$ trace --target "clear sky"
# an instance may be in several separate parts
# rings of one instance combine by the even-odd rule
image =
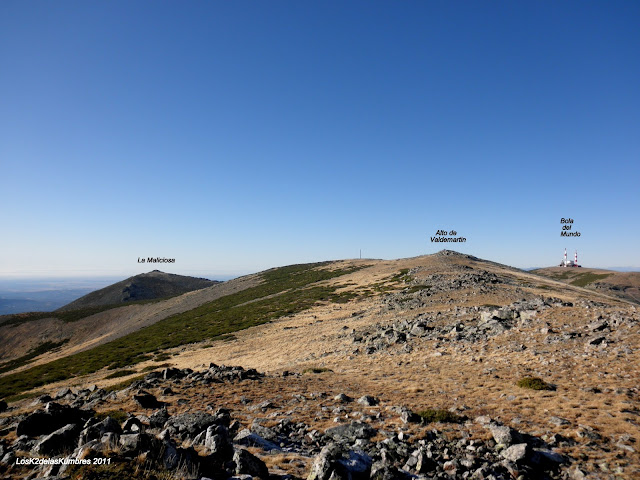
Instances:
[[[559,263],[564,249],[578,250],[583,266],[640,266],[640,3],[632,1],[487,1],[187,1],[4,1],[0,5],[0,275],[129,275],[157,268],[174,273],[235,275],[287,264],[356,257],[395,258],[432,253],[446,247],[518,267],[547,266]],[[468,241],[464,244],[431,243],[437,229],[455,230]],[[560,218],[572,218],[580,238],[560,238]],[[150,256],[176,258],[175,266],[137,264],[137,258]]]

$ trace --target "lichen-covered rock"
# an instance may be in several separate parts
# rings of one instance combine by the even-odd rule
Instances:
[[[501,452],[501,456],[506,459],[510,461],[515,463],[522,462],[525,458],[527,454],[528,446],[526,443],[522,443],[513,445],[506,449]]]

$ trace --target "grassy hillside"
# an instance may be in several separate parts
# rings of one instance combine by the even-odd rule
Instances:
[[[151,303],[166,300],[171,297],[156,298],[158,299],[132,301],[125,304],[114,304],[81,308],[76,308],[71,310],[47,312],[27,312],[0,316],[0,326],[18,325],[27,322],[50,318],[58,319],[64,322],[74,322],[98,313],[127,305],[137,305]]]
[[[572,285],[586,288],[604,293],[628,300],[636,303],[640,303],[640,272],[621,272],[591,268],[573,268],[551,267],[533,270],[531,273],[540,275]]]
[[[359,268],[328,270],[329,262],[316,264],[296,265],[269,270],[262,274],[263,281],[260,285],[218,299],[186,312],[172,316],[153,325],[87,351],[82,352],[0,378],[0,399],[46,384],[94,372],[105,367],[113,369],[129,366],[150,358],[163,349],[210,339],[223,339],[233,332],[264,323],[280,317],[296,313],[309,308],[319,301],[328,300],[339,301],[341,296],[334,291],[339,287],[321,286],[316,283],[353,272]]]

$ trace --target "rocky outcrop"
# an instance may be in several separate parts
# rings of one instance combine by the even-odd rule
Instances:
[[[485,441],[467,437],[451,439],[432,426],[423,428],[423,437],[415,438],[404,432],[396,433],[394,428],[380,428],[372,424],[377,418],[360,414],[361,420],[344,422],[320,432],[303,423],[283,418],[266,426],[256,419],[244,429],[227,408],[220,408],[210,413],[195,410],[173,415],[165,408],[158,409],[149,416],[130,416],[120,423],[111,417],[97,418],[92,411],[50,402],[46,407],[15,420],[13,424],[21,434],[11,445],[0,442],[0,453],[4,462],[0,472],[18,478],[27,471],[15,465],[15,455],[46,456],[66,455],[70,458],[104,457],[108,454],[119,462],[131,462],[144,458],[147,469],[187,477],[185,472],[199,472],[193,478],[225,479],[230,478],[274,478],[261,456],[279,451],[313,458],[307,476],[309,480],[434,478],[511,478],[517,473],[525,478],[561,478],[562,471],[570,466],[567,460],[541,439],[516,430],[485,417],[479,420],[491,434],[492,440]],[[381,399],[366,394],[357,402],[345,403],[345,397],[334,398],[337,408],[372,409],[390,411],[403,424],[420,422],[421,418],[405,407],[385,407]],[[199,382],[211,373],[211,368],[202,372],[168,370],[162,375],[148,378],[155,388],[162,389],[170,382]],[[217,366],[212,368],[228,378],[227,382],[236,382],[264,376],[243,369]],[[133,399],[141,393],[133,387],[118,392],[118,398]],[[54,469],[40,470],[41,474],[64,476],[67,466],[61,464]],[[75,403],[79,398],[66,391],[61,397]],[[246,411],[266,412],[276,408],[268,399],[270,408]],[[331,398],[321,393],[311,394],[319,399]],[[57,422],[75,420],[53,429]]]

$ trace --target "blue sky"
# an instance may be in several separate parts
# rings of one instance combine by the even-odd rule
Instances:
[[[153,269],[137,263],[137,257],[159,256],[177,259],[175,265],[158,268],[175,273],[230,275],[293,263],[356,257],[395,258],[432,253],[444,247],[429,240],[439,228],[454,229],[468,240],[454,249],[514,266],[548,266],[559,262],[563,249],[578,250],[584,266],[640,266],[640,55],[640,3],[628,1],[604,2],[310,2],[280,1],[194,2],[136,1],[82,2],[0,2],[0,196],[2,231],[0,275],[126,275]],[[573,217],[580,239],[561,239],[561,217]]]

